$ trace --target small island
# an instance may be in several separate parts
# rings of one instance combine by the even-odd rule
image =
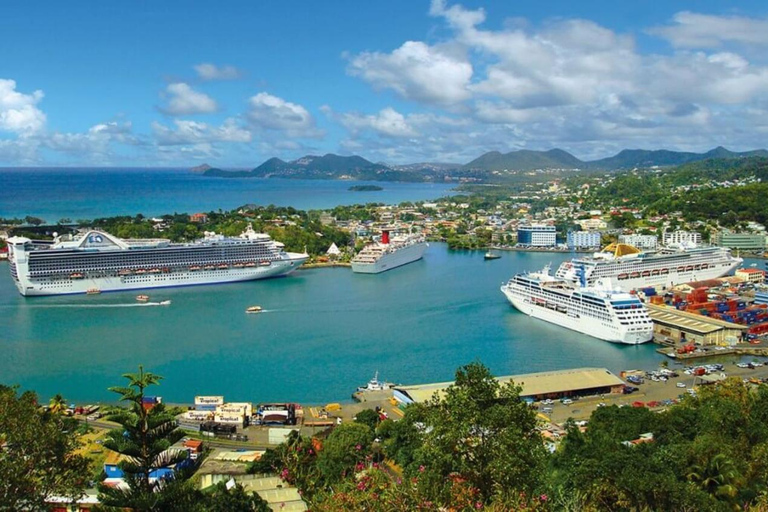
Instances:
[[[380,191],[384,189],[380,186],[374,185],[354,185],[356,186],[352,186],[347,190],[352,191]]]

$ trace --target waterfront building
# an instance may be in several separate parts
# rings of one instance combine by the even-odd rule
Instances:
[[[768,304],[768,291],[757,291],[755,294],[754,303],[757,304]]]
[[[743,250],[762,251],[765,249],[765,234],[733,232],[724,230],[715,234],[714,238],[714,242],[717,246]]]
[[[658,236],[653,235],[629,234],[627,235],[620,235],[618,239],[619,243],[633,246],[639,249],[648,250],[655,250],[658,245]]]
[[[579,249],[595,249],[600,247],[601,241],[601,233],[597,231],[569,231],[567,234],[567,244],[570,250]]]
[[[502,385],[512,382],[522,387],[519,397],[537,400],[548,398],[554,399],[571,396],[583,396],[607,394],[618,394],[622,393],[625,383],[618,377],[605,368],[577,368],[573,369],[497,377],[497,379]],[[434,393],[443,396],[447,388],[455,382],[442,382],[429,384],[400,386],[396,386],[393,391],[394,398],[404,404],[423,403],[430,399]]]
[[[523,225],[519,226],[517,232],[519,245],[534,247],[556,247],[556,226],[535,224],[530,225]]]
[[[707,346],[711,345],[728,346],[741,341],[749,326],[727,322],[709,317],[675,309],[669,306],[650,304],[645,304],[654,325],[654,339],[659,342],[672,344],[683,343],[693,343],[697,345]]]
[[[681,230],[678,230],[673,232],[665,232],[662,239],[663,245],[668,246],[673,244],[680,245],[680,244],[685,245],[694,244],[698,245],[702,243],[702,238],[701,233]]]
[[[735,272],[735,276],[741,278],[745,281],[752,284],[762,284],[765,280],[765,271],[759,269],[753,268],[746,268],[742,269],[739,269]]]
[[[591,218],[589,219],[584,219],[576,221],[577,225],[578,223],[582,229],[586,231],[595,230],[602,230],[607,228],[607,222],[599,218]]]

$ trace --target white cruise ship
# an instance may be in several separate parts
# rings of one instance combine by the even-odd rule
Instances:
[[[605,283],[600,282],[592,287],[579,287],[572,283],[550,276],[548,265],[542,272],[518,274],[501,287],[501,290],[514,307],[525,314],[607,341],[626,344],[640,344],[651,340],[653,333],[653,324],[644,306],[636,296],[613,289]]]
[[[663,248],[657,251],[643,252],[632,246],[624,244],[612,244],[591,257],[577,258],[561,264],[555,275],[558,278],[576,283],[580,281],[579,272],[583,268],[587,285],[591,285],[600,280],[609,280],[611,285],[627,291],[644,287],[667,288],[680,284],[717,278],[728,274],[742,263],[742,259],[731,255],[730,250],[726,248],[710,246],[694,247],[684,247],[680,246]]]
[[[352,272],[374,274],[383,272],[421,259],[428,245],[423,236],[417,235],[411,235],[395,236],[390,239],[388,231],[382,231],[381,242],[373,242],[362,249],[351,261]]]
[[[239,237],[228,238],[214,233],[206,233],[203,239],[190,243],[172,243],[164,239],[142,240],[123,240],[104,232],[93,230],[73,239],[56,238],[53,244],[37,244],[24,237],[8,238],[10,271],[20,293],[25,296],[74,294],[234,282],[281,276],[295,270],[308,258],[308,254],[286,253],[281,243],[273,241],[267,234],[255,233],[250,225]]]

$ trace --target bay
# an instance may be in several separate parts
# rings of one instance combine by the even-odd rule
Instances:
[[[64,218],[74,220],[142,213],[146,216],[155,216],[163,214],[205,212],[221,209],[230,210],[246,204],[289,206],[302,210],[331,208],[338,205],[379,202],[393,204],[408,201],[433,199],[451,194],[452,184],[376,182],[365,181],[209,178],[183,169],[0,169],[0,218],[35,216],[52,223]],[[360,192],[348,190],[351,185],[380,185],[385,190]]]
[[[456,368],[476,360],[488,365],[496,376],[586,366],[606,367],[616,372],[630,368],[651,369],[660,361],[654,345],[624,346],[597,340],[521,314],[509,305],[498,287],[515,272],[558,264],[572,255],[560,253],[503,252],[499,260],[483,261],[483,252],[449,251],[444,244],[430,244],[423,260],[377,275],[354,274],[347,268],[302,269],[284,278],[245,283],[148,291],[152,301],[171,299],[171,307],[137,307],[134,293],[124,292],[93,296],[24,298],[17,293],[5,264],[0,269],[0,382],[36,390],[44,399],[60,392],[68,399],[83,402],[112,401],[106,387],[121,384],[121,373],[135,371],[139,364],[165,377],[156,392],[170,402],[191,403],[196,394],[223,394],[229,400],[323,403],[348,399],[355,387],[368,381],[378,369],[381,379],[410,384],[452,380]],[[261,305],[267,311],[257,315],[244,314],[249,305]]]

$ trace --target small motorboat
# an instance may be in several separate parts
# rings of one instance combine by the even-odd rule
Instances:
[[[140,302],[148,302],[150,298],[148,295],[138,295],[137,297],[136,295],[136,300]]]
[[[87,290],[86,289],[86,294],[89,295],[93,295],[100,294],[101,292],[101,290],[96,288],[92,288]]]
[[[261,313],[263,310],[264,309],[260,306],[251,306],[246,309],[246,313],[252,314],[257,313]]]
[[[159,302],[159,305],[164,306],[166,306],[171,305],[172,301],[170,300],[164,300]]]
[[[501,258],[501,256],[497,254],[492,252],[493,251],[489,251],[485,253],[484,258],[486,260],[493,260]]]

